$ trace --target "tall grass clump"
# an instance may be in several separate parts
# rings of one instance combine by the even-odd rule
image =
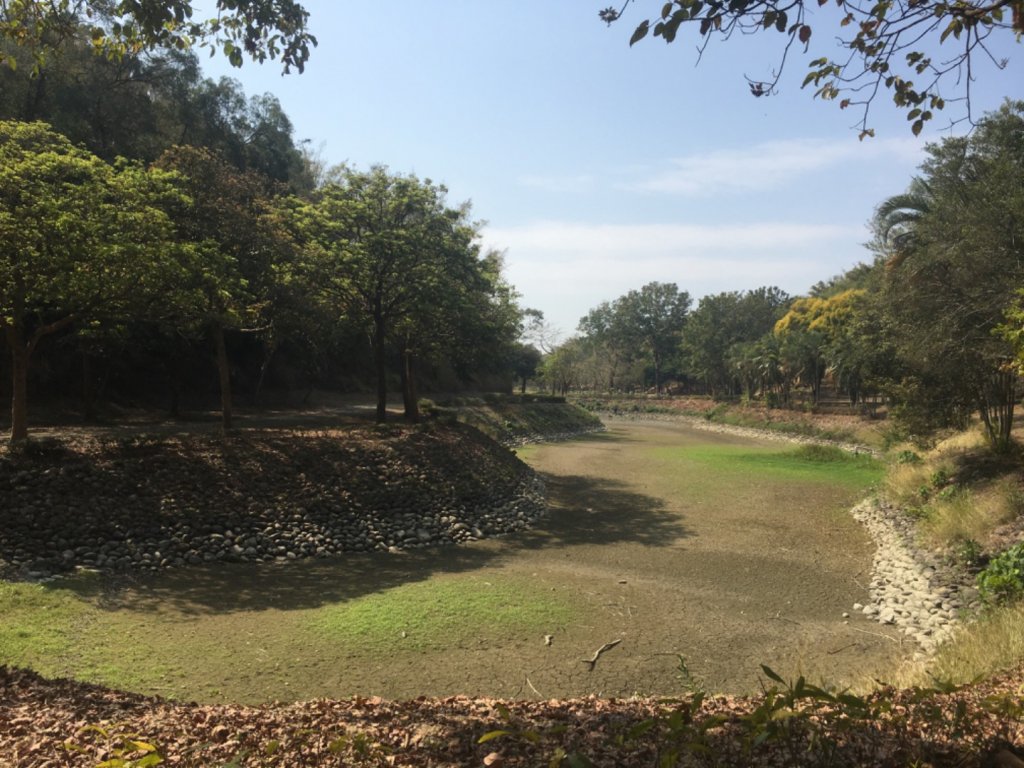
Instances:
[[[884,486],[886,496],[894,503],[922,519],[921,531],[931,545],[944,548],[956,548],[966,542],[984,542],[994,529],[1024,513],[1024,494],[1013,467],[1003,466],[991,456],[983,434],[978,429],[957,434],[940,442],[930,451],[920,455],[909,447],[895,448],[889,453],[893,458]]]
[[[942,645],[934,656],[925,661],[906,666],[896,675],[893,683],[901,687],[926,686],[937,680],[949,681],[955,684],[965,684],[1018,666],[1024,658],[1024,601],[988,610],[976,621],[960,629],[952,640]]]
[[[1014,519],[1024,511],[1024,494],[1012,478],[1004,478],[977,487],[951,486],[938,493],[934,499],[927,504],[927,512],[923,527],[923,531],[930,541],[939,545],[950,545],[960,542],[985,540],[995,528]]]

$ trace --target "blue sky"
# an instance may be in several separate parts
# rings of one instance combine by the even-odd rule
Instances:
[[[921,160],[924,142],[947,134],[941,113],[919,139],[912,136],[905,118],[881,96],[871,112],[877,138],[858,142],[857,114],[817,100],[800,87],[809,59],[834,52],[834,30],[821,21],[812,38],[810,56],[792,56],[777,96],[753,98],[743,77],[766,79],[776,65],[782,36],[773,32],[711,45],[698,65],[694,32],[685,30],[671,47],[654,38],[629,49],[628,36],[644,13],[656,14],[662,3],[640,0],[625,19],[607,28],[596,15],[608,0],[392,0],[384,4],[305,0],[318,43],[304,74],[283,76],[277,63],[232,68],[220,57],[203,60],[207,75],[237,77],[249,94],[274,92],[293,121],[297,139],[308,139],[329,163],[378,164],[447,185],[451,204],[472,199],[474,218],[485,221],[484,245],[506,252],[506,275],[520,292],[522,305],[539,309],[567,337],[590,307],[654,280],[676,283],[693,296],[776,284],[794,295],[866,258],[867,223],[877,202],[904,189]],[[975,114],[996,108],[1006,97],[1024,98],[1024,47],[1007,34],[996,44],[996,55],[1011,58],[1004,72],[982,66],[972,94]]]

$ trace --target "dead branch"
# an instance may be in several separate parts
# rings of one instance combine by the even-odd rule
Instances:
[[[582,659],[581,662],[589,664],[589,670],[592,671],[601,655],[621,643],[622,639],[616,639],[603,645],[599,648],[598,648],[590,659]]]

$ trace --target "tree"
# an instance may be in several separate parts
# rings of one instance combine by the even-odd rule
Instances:
[[[28,436],[28,373],[32,355],[42,340],[90,317],[139,312],[166,284],[168,271],[173,269],[173,226],[160,206],[175,198],[168,176],[126,163],[111,166],[40,123],[0,122],[0,330],[4,334],[12,359],[11,442],[23,442]]]
[[[981,415],[992,448],[998,452],[1009,450],[1017,383],[1013,362],[1014,351],[1005,331],[1008,310],[1012,311],[1016,291],[1024,280],[1024,102],[1007,102],[1000,110],[985,117],[970,137],[949,139],[928,146],[929,157],[920,169],[933,195],[928,210],[914,221],[912,243],[887,275],[883,287],[883,306],[906,370],[895,391],[904,395],[903,408],[929,411],[954,421],[973,408]]]
[[[678,348],[679,336],[685,323],[691,300],[688,293],[680,291],[675,283],[652,282],[637,290],[631,291],[617,301],[615,311],[621,314],[625,333],[647,352],[653,365],[655,392],[661,394],[661,375],[666,359]]]
[[[445,205],[446,188],[412,176],[394,175],[381,165],[364,172],[342,168],[335,183],[325,185],[317,191],[316,202],[320,218],[319,248],[309,267],[316,273],[322,299],[331,304],[339,315],[364,327],[371,339],[377,395],[376,421],[386,421],[388,343],[401,331],[409,342],[411,333],[427,332],[444,323],[445,294],[448,268],[460,260],[459,269],[466,268],[465,260],[476,231],[468,222],[468,204],[454,209]],[[402,354],[412,354],[412,347],[406,346]]]
[[[783,355],[791,361],[791,367],[800,382],[810,386],[814,403],[819,401],[823,377],[832,363],[831,356],[840,354],[834,347],[851,320],[864,294],[862,289],[850,289],[827,298],[807,297],[797,299],[791,305],[788,311],[775,325],[774,332],[782,341]],[[856,376],[851,359],[846,365],[845,372],[848,379]]]
[[[620,302],[612,303],[606,301],[591,310],[579,322],[578,329],[596,349],[595,351],[602,361],[605,369],[605,384],[609,391],[615,391],[617,384],[617,378],[622,368],[632,360],[636,352],[633,338]]]
[[[769,334],[789,302],[789,296],[776,287],[763,287],[749,292],[729,292],[703,297],[688,319],[681,346],[688,373],[703,380],[708,392],[716,396],[734,394],[738,380],[742,379],[747,386],[748,396],[755,379],[751,356],[754,350],[750,344]]]
[[[525,394],[528,380],[535,377],[542,360],[542,353],[535,347],[529,344],[517,343],[512,350],[511,362],[513,373],[521,385],[520,393]]]
[[[216,81],[202,77],[196,56],[190,51],[169,50],[141,51],[112,59],[96,56],[85,30],[80,31],[33,71],[27,51],[15,48],[11,54],[18,68],[0,67],[0,117],[24,120],[41,120],[109,162],[120,156],[152,162],[173,145],[204,146],[216,151],[238,169],[256,171],[303,192],[311,187],[302,152],[295,145],[292,125],[276,97],[270,94],[247,97],[239,82],[225,76]]]
[[[294,0],[216,0],[213,19],[195,19],[197,4],[191,0],[0,0],[0,37],[31,52],[35,65],[41,65],[67,40],[76,36],[84,26],[97,52],[114,59],[139,50],[159,47],[184,49],[196,42],[213,50],[219,49],[234,66],[241,66],[246,56],[257,62],[280,59],[286,73],[294,68],[301,72],[317,39],[307,30],[308,12]],[[10,54],[0,50],[0,63],[14,61]]]
[[[541,363],[541,375],[543,380],[550,388],[552,394],[558,394],[565,396],[573,387],[578,386],[581,361],[585,355],[582,348],[583,340],[579,338],[571,338],[546,355]]]
[[[232,428],[233,408],[231,369],[225,335],[226,331],[268,332],[273,325],[278,273],[275,267],[291,246],[288,235],[272,212],[268,179],[257,174],[240,172],[211,150],[192,147],[175,147],[163,154],[156,165],[180,173],[180,186],[188,193],[188,203],[174,210],[181,240],[190,245],[191,258],[168,300],[167,312],[180,327],[209,337],[214,347],[221,401],[222,425],[225,432]]]
[[[966,116],[970,118],[971,85],[982,58],[1002,67],[988,49],[989,37],[996,33],[1020,36],[1024,29],[1024,4],[1019,0],[923,0],[896,4],[887,0],[837,0],[837,12],[823,21],[830,34],[836,34],[841,54],[812,59],[803,86],[814,85],[816,98],[839,101],[840,108],[860,107],[861,139],[875,133],[868,123],[870,109],[878,93],[888,91],[897,109],[905,110],[915,136],[947,102],[943,89],[949,84],[959,100],[966,102]],[[774,93],[794,45],[809,51],[813,32],[823,30],[814,13],[828,1],[820,0],[812,6],[802,0],[674,0],[658,5],[651,2],[652,16],[641,20],[630,38],[631,46],[650,34],[672,44],[684,25],[693,26],[699,38],[698,51],[702,53],[713,39],[728,40],[735,35],[779,33],[783,45],[774,74],[768,80],[747,78],[752,95],[760,97]],[[609,25],[620,18],[634,0],[625,0],[621,9],[607,7],[599,14]],[[938,51],[950,36],[960,49],[939,55]]]

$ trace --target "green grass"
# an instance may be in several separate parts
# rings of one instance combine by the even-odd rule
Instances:
[[[546,634],[569,623],[578,612],[569,602],[549,592],[539,592],[535,585],[505,579],[488,581],[471,577],[459,577],[405,585],[325,608],[310,621],[316,631],[330,636],[332,641],[347,646],[351,652],[449,649],[483,641],[489,637],[521,634],[535,636]]]
[[[76,646],[76,636],[82,625],[89,620],[90,608],[71,591],[61,588],[60,582],[49,585],[0,582],[0,656],[0,663],[10,663],[31,667],[45,674],[51,674],[60,671],[64,662]],[[87,587],[96,582],[94,577],[88,577]]]
[[[96,574],[82,574],[44,584],[0,582],[0,663],[32,668],[46,675],[59,676],[71,674],[81,679],[129,689],[147,686],[166,677],[168,668],[147,654],[146,637],[160,628],[151,618],[103,610],[97,604],[101,589],[101,578]]]
[[[883,464],[867,455],[854,455],[833,447],[809,446],[782,449],[774,448],[754,449],[748,446],[709,445],[656,448],[652,452],[655,459],[675,464],[682,470],[687,464],[699,466],[724,478],[733,477],[746,483],[759,478],[781,481],[807,482],[836,485],[853,489],[866,488],[880,481],[884,473]]]
[[[535,643],[545,634],[554,634],[578,620],[585,608],[526,579],[444,576],[365,595],[354,600],[271,614],[219,615],[186,618],[175,611],[112,610],[100,603],[100,579],[91,576],[45,585],[0,582],[0,664],[32,668],[47,676],[66,676],[123,689],[157,693],[170,697],[239,700],[251,702],[286,695],[291,685],[302,691],[320,659],[374,660],[412,653],[446,652],[524,641]]]

